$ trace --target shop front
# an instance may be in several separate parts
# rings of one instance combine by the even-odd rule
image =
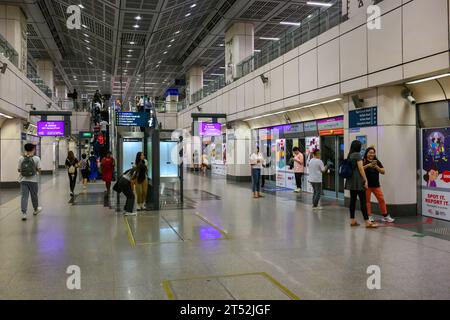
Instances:
[[[344,157],[343,117],[332,118],[299,123],[282,125],[254,130],[252,136],[259,146],[265,160],[265,164],[263,168],[264,185],[266,190],[271,191],[287,191],[294,190],[296,186],[294,171],[290,164],[293,157],[293,148],[297,146],[305,157],[305,173],[302,180],[302,190],[312,193],[312,188],[308,182],[308,165],[309,161],[312,157],[313,151],[317,149],[321,150],[323,163],[330,162],[334,164],[333,168],[324,175],[324,192],[326,196],[337,198],[343,198],[343,190],[344,184],[342,178],[339,177],[336,169]]]

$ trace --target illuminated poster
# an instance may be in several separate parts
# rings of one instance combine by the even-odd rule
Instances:
[[[286,140],[284,139],[277,139],[276,142],[277,149],[276,150],[276,185],[279,187],[286,187],[286,149],[285,151],[286,145]]]
[[[442,219],[450,221],[450,162],[449,158],[450,154],[450,128],[443,128],[439,129],[424,129],[422,132],[422,203],[422,215]]]

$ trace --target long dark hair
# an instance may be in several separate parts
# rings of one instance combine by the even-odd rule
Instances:
[[[69,151],[68,154],[67,160],[68,159],[70,163],[74,163],[76,159],[74,155],[73,151]]]
[[[142,160],[141,161],[141,157],[143,153],[144,152],[138,152],[136,156],[135,162],[135,166],[138,166]]]
[[[349,159],[350,157],[350,155],[354,153],[360,153],[362,148],[362,143],[360,141],[356,140],[353,140],[351,144],[348,156]]]
[[[143,183],[146,177],[147,173],[147,168],[143,162],[140,162],[138,166],[136,168],[136,172],[135,172],[137,180],[137,181],[139,184]]]
[[[363,160],[363,161],[366,165],[368,162],[368,153],[373,150],[376,154],[376,149],[373,147],[368,147],[365,152]],[[375,154],[374,160],[378,160]]]

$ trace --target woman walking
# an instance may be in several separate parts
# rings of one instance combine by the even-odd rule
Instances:
[[[106,194],[110,194],[111,187],[111,183],[113,179],[113,174],[115,165],[115,161],[113,157],[111,152],[107,152],[106,157],[103,158],[101,163],[102,177],[102,178],[105,183],[106,189]]]
[[[147,173],[148,171],[147,161],[143,152],[138,152],[136,156],[135,165],[136,171],[136,186],[137,206],[137,210],[146,210],[145,204],[147,199],[148,183]]]
[[[352,169],[352,174],[350,178],[346,179],[345,184],[345,189],[350,190],[350,208],[351,226],[354,227],[360,226],[355,218],[356,204],[357,198],[359,198],[361,210],[366,224],[366,228],[376,228],[379,226],[375,223],[370,222],[367,212],[366,199],[366,190],[368,187],[368,183],[363,166],[363,160],[361,155],[361,151],[362,145],[360,141],[354,140],[351,145],[349,153],[347,159]]]
[[[367,210],[370,222],[374,222],[373,216],[371,214],[371,194],[374,194],[378,202],[380,210],[383,216],[382,221],[385,222],[392,223],[396,221],[388,213],[386,204],[380,183],[380,174],[385,175],[385,170],[381,162],[377,159],[376,155],[376,151],[374,147],[370,147],[366,150],[363,162],[364,168],[368,182],[368,187],[366,190],[366,194]]]
[[[77,175],[77,169],[79,165],[79,161],[75,157],[73,151],[69,151],[68,156],[65,163],[65,167],[67,168],[68,172],[70,187],[70,196],[74,198],[74,191],[76,183]]]
[[[256,151],[251,154],[250,157],[251,172],[252,180],[252,186],[253,198],[262,198],[260,180],[262,167],[264,160],[262,153],[260,151],[259,146],[256,146]]]
[[[80,162],[80,166],[81,170],[82,178],[83,189],[86,190],[87,188],[87,184],[89,176],[89,162],[87,158],[87,155],[83,153],[82,155],[82,159]]]

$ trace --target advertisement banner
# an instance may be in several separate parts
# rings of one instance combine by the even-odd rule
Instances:
[[[450,211],[449,207],[450,193],[450,128],[442,128],[438,129],[423,129],[422,134],[422,215],[429,216],[450,221]]]

